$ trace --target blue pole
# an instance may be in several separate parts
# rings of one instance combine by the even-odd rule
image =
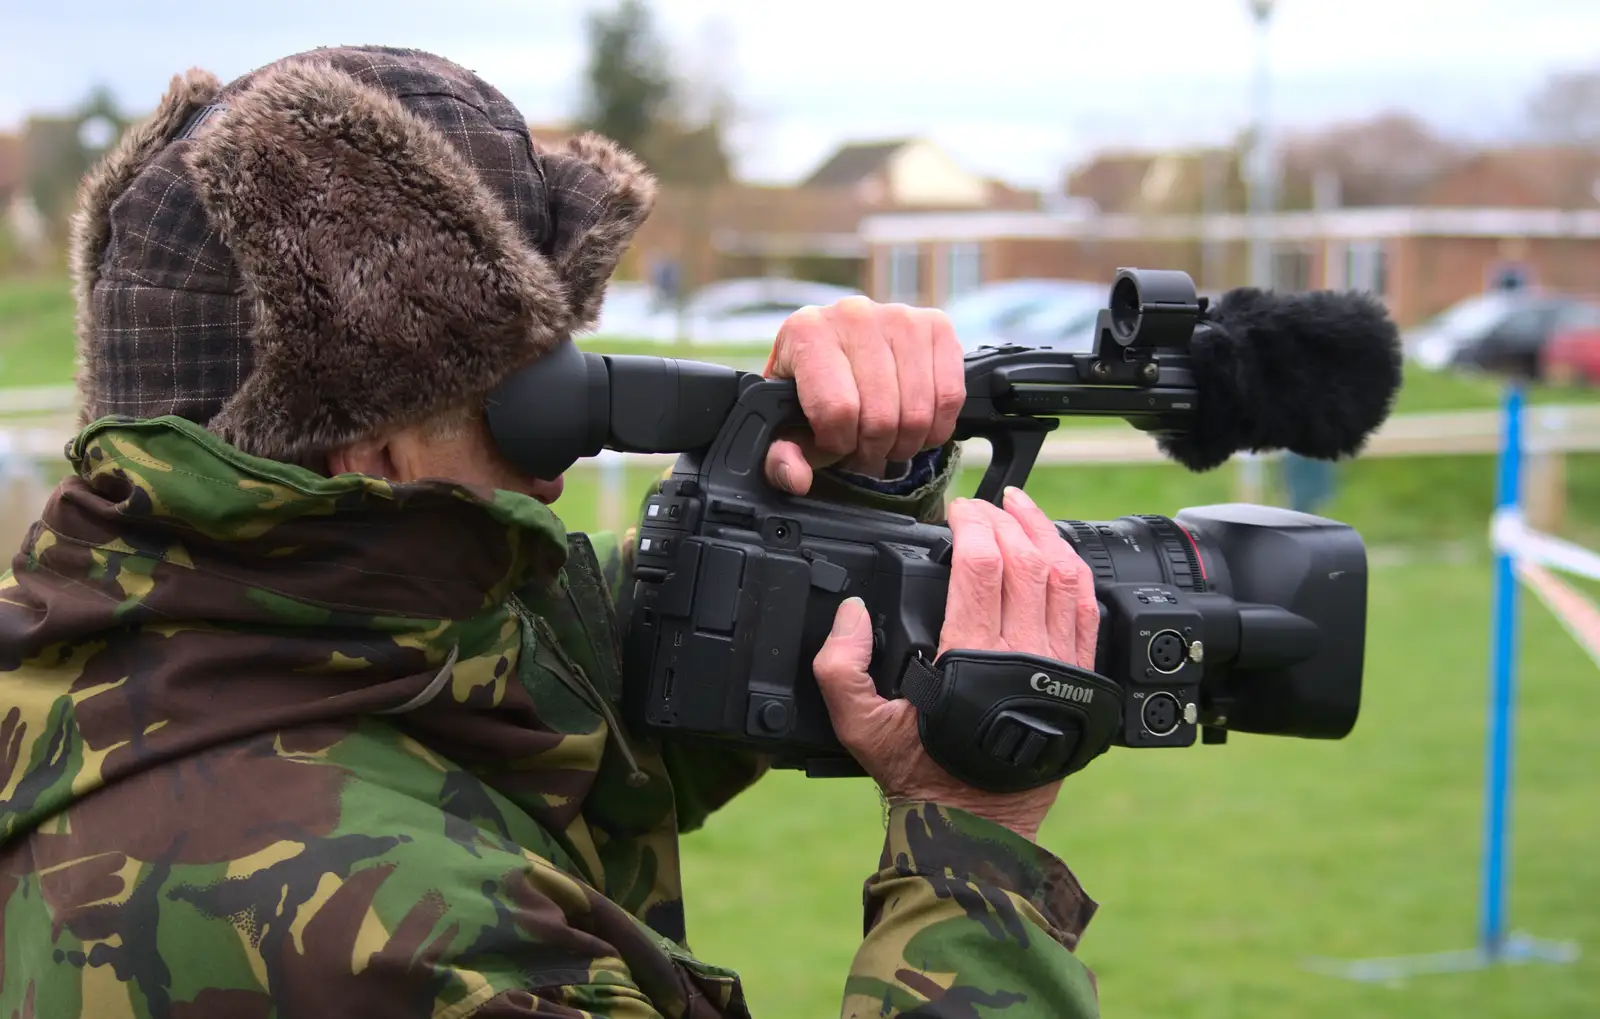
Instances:
[[[1501,958],[1506,942],[1507,859],[1508,813],[1511,781],[1516,652],[1517,601],[1518,589],[1513,558],[1505,549],[1495,550],[1493,617],[1491,623],[1490,690],[1480,948],[1491,960]],[[1520,506],[1520,477],[1522,453],[1522,392],[1513,382],[1505,394],[1503,447],[1500,457],[1496,504],[1501,510]]]

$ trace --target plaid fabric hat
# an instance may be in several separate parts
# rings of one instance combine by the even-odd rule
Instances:
[[[479,398],[507,373],[593,323],[614,265],[653,206],[655,185],[636,158],[590,134],[550,151],[536,151],[523,116],[500,92],[448,60],[418,51],[370,47],[317,50],[283,59],[224,86],[203,70],[177,77],[152,117],[131,130],[84,184],[74,227],[72,258],[78,301],[78,381],[85,423],[105,415],[188,417],[253,455],[299,462],[389,425],[415,422]]]

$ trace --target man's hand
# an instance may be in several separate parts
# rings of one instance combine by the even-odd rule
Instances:
[[[1020,489],[1007,489],[1003,510],[977,500],[956,500],[948,511],[953,546],[946,612],[938,649],[1009,650],[1044,656],[1090,669],[1094,668],[1099,618],[1092,573],[1041,510]],[[864,604],[851,598],[839,606],[833,630],[814,661],[814,671],[839,739],[891,800],[929,801],[989,818],[1032,840],[1058,793],[1060,783],[1012,794],[990,794],[960,783],[933,761],[920,744],[916,710],[907,700],[883,700],[866,671],[872,651],[872,628]]]
[[[942,311],[875,302],[863,297],[849,297],[827,307],[806,307],[792,314],[781,327],[764,373],[766,377],[793,379],[811,434],[775,440],[766,457],[766,476],[773,486],[801,496],[811,489],[813,470],[838,463],[857,473],[883,478],[887,464],[911,459],[918,451],[939,447],[950,439],[965,398],[963,353],[948,319]]]

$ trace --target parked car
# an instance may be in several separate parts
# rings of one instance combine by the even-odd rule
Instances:
[[[1000,328],[995,335],[996,340],[1031,347],[1055,349],[1086,353],[1093,349],[1095,337],[1094,332],[1099,313],[1106,305],[1105,287],[1079,293],[1063,294],[1029,310]]]
[[[1594,303],[1569,296],[1522,291],[1488,293],[1467,299],[1406,334],[1404,341],[1407,354],[1428,369],[1464,368],[1534,379],[1543,377],[1542,351],[1551,336],[1570,322],[1594,313]]]
[[[631,338],[639,336],[649,318],[659,311],[664,299],[658,290],[649,284],[629,281],[620,281],[608,284],[596,325],[591,332],[595,336],[618,338]]]
[[[806,306],[831,304],[845,297],[859,294],[858,290],[814,282],[780,278],[748,278],[719,281],[708,285],[693,293],[685,303],[682,313],[671,307],[660,308],[645,316],[637,324],[634,338],[673,342],[681,335],[690,342],[708,344],[730,344],[774,341],[784,321],[797,310]]]
[[[1085,298],[1103,303],[1108,289],[1105,284],[1073,280],[1025,278],[984,284],[948,302],[944,308],[964,349],[970,351],[985,345],[998,345],[1008,341],[1008,332],[1029,315],[1042,312],[1056,302]]]
[[[1542,377],[1558,385],[1600,386],[1600,305],[1587,305],[1573,310],[1553,333],[1541,351]]]

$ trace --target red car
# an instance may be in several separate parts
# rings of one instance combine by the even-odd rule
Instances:
[[[1568,315],[1552,333],[1540,352],[1541,376],[1554,384],[1588,386],[1600,385],[1600,309],[1585,306],[1582,311]]]

